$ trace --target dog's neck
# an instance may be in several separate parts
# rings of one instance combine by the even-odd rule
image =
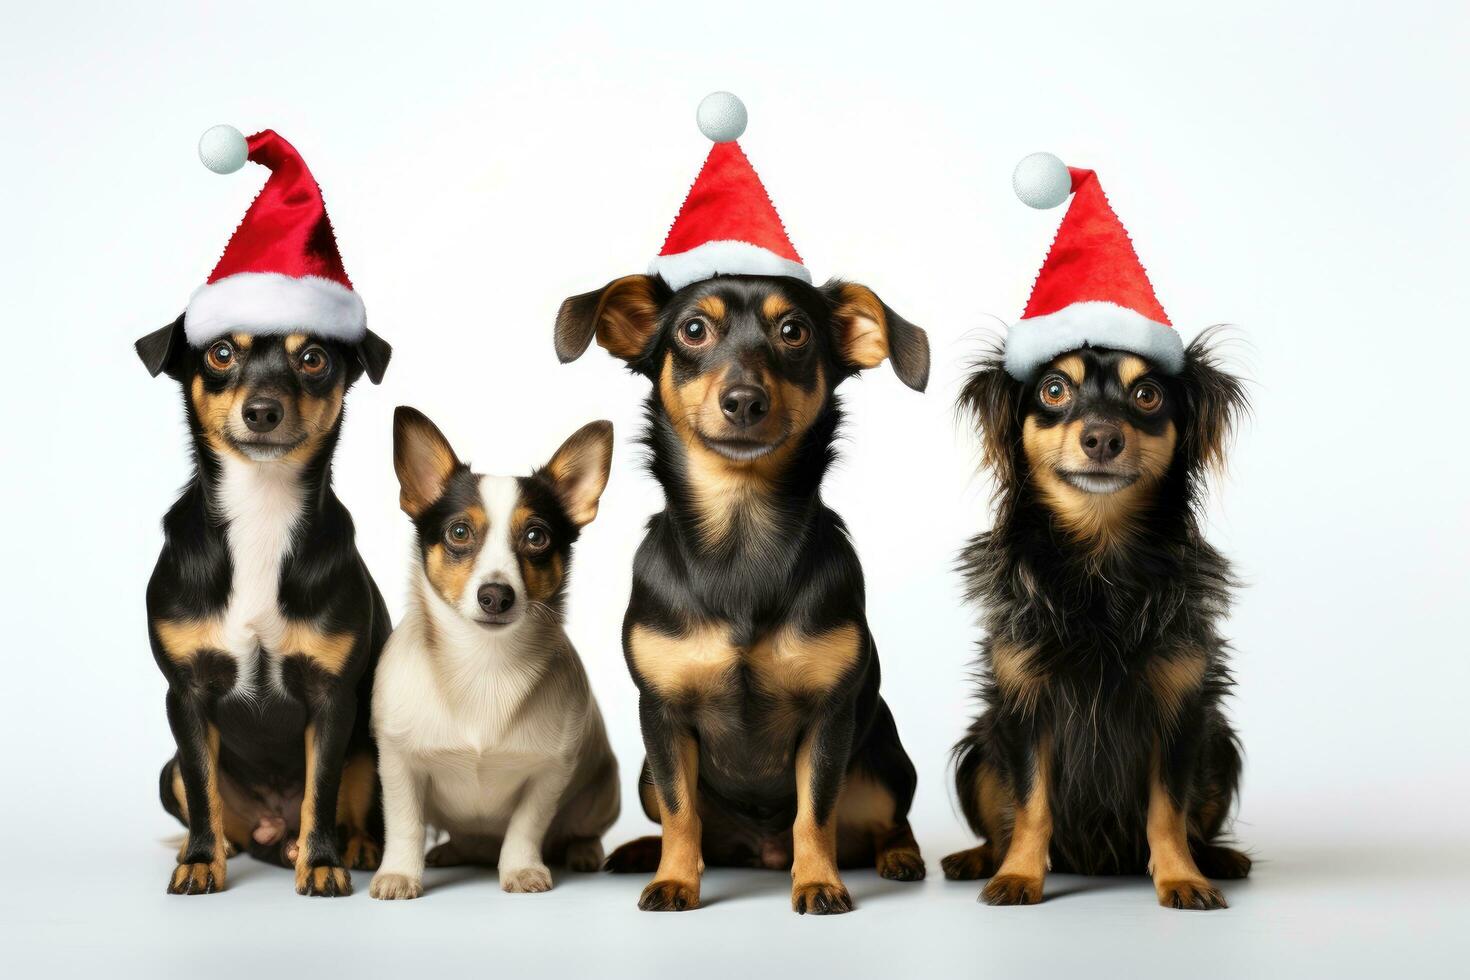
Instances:
[[[1147,498],[1103,533],[1089,534],[1059,517],[1026,475],[997,499],[996,518],[991,531],[979,538],[993,555],[995,571],[1023,562],[1031,574],[1045,574],[1054,585],[1061,576],[1071,582],[1078,595],[1094,591],[1120,595],[1133,591],[1150,594],[1190,575],[1194,561],[1213,553],[1199,531],[1199,517],[1186,480],[1173,470]]]
[[[217,448],[202,436],[196,428],[194,435],[195,480],[201,488],[208,506],[218,516],[226,516],[239,500],[256,490],[272,493],[291,493],[297,498],[294,508],[298,522],[311,523],[331,498],[331,465],[336,439],[335,432],[314,456],[306,460],[283,459],[264,461],[251,460],[226,449]]]
[[[707,447],[686,443],[656,397],[650,397],[644,442],[649,448],[648,467],[665,491],[665,510],[688,558],[713,558],[721,562],[753,560],[774,568],[794,560],[800,549],[796,545],[821,502],[820,492],[823,476],[834,455],[831,446],[841,416],[834,397],[809,429],[767,456],[742,466],[728,463]]]

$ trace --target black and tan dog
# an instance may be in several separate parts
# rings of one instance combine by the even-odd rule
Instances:
[[[162,805],[189,828],[167,891],[179,894],[209,893],[225,887],[227,856],[238,849],[295,869],[297,892],[316,895],[350,894],[350,867],[375,868],[381,834],[368,712],[374,663],[391,629],[384,603],[355,547],[352,519],[330,488],[331,460],[337,442],[345,392],[365,371],[376,384],[390,359],[389,346],[371,333],[352,345],[305,335],[227,334],[199,347],[188,344],[183,318],[137,341],[138,353],[151,374],[165,373],[182,385],[196,471],[163,521],[165,543],[147,591],[148,626],[154,657],[168,681],[167,714],[179,750],[161,772]]]
[[[819,289],[791,277],[715,276],[672,291],[662,278],[639,275],[565,301],[557,318],[555,347],[564,363],[581,356],[593,338],[652,382],[646,438],[652,471],[664,489],[667,509],[652,518],[637,557],[623,636],[626,658],[640,693],[640,719],[647,756],[639,786],[643,807],[664,833],[621,846],[607,861],[611,871],[658,871],[638,903],[647,911],[697,908],[703,864],[790,868],[794,879],[792,902],[796,912],[838,913],[853,907],[838,866],[874,865],[885,878],[922,879],[925,867],[906,819],[917,779],[880,692],[876,647],[867,627],[862,570],[842,520],[822,503],[819,491],[841,415],[834,389],[847,377],[888,360],[905,384],[922,391],[929,363],[927,338],[862,286],[835,282]]]
[[[972,540],[963,557],[971,598],[984,607],[980,699],[985,709],[956,749],[958,795],[968,822],[986,843],[943,859],[950,879],[990,878],[982,897],[992,905],[1040,902],[1045,873],[1134,874],[1151,870],[1160,904],[1177,908],[1222,909],[1226,900],[1208,878],[1240,878],[1249,872],[1250,858],[1220,842],[1234,802],[1240,765],[1238,743],[1220,707],[1231,686],[1225,642],[1217,631],[1233,582],[1226,561],[1200,534],[1199,513],[1205,471],[1223,460],[1228,434],[1247,404],[1240,383],[1219,369],[1206,335],[1187,348],[1181,372],[1168,376],[1137,355],[1090,347],[1056,358],[1025,383],[1006,374],[1001,352],[979,363],[960,399],[977,424],[998,486],[995,527]]]

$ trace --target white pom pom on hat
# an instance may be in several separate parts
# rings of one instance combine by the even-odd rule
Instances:
[[[1052,209],[1065,202],[1072,192],[1072,177],[1066,164],[1056,155],[1046,152],[1037,152],[1024,157],[1014,169],[1012,180],[1015,193],[1022,202],[1035,209]]]
[[[699,104],[696,115],[697,123],[702,134],[715,143],[733,142],[738,139],[746,129],[748,118],[746,107],[738,97],[729,92],[717,91],[706,96]]]
[[[200,160],[206,168],[218,174],[229,174],[240,170],[248,160],[248,148],[245,136],[236,128],[227,124],[212,126],[201,135],[198,146]]]

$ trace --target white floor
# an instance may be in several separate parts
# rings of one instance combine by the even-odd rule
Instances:
[[[217,978],[411,972],[416,975],[651,977],[974,976],[1353,976],[1465,976],[1470,947],[1466,897],[1470,876],[1465,849],[1424,843],[1398,849],[1362,842],[1253,839],[1260,861],[1251,880],[1225,886],[1231,909],[1213,914],[1159,909],[1147,880],[1052,876],[1040,907],[997,909],[977,904],[978,884],[945,882],[937,873],[940,854],[967,842],[958,828],[920,828],[932,875],[922,884],[887,883],[868,871],[847,876],[858,910],[840,918],[799,917],[789,911],[786,876],[777,872],[711,871],[703,884],[704,909],[684,914],[643,914],[635,908],[642,877],[562,875],[549,895],[504,895],[484,870],[454,869],[430,872],[426,897],[410,903],[379,903],[366,896],[367,873],[355,874],[356,894],[336,900],[298,898],[288,872],[236,857],[227,892],[207,897],[169,897],[163,891],[172,856],[158,840],[119,850],[117,840],[72,839],[60,856],[11,838],[6,864],[10,879],[0,898],[0,960],[8,977],[27,977],[82,970],[116,976]],[[639,832],[640,821],[626,816],[618,829]],[[172,830],[160,819],[159,838]]]

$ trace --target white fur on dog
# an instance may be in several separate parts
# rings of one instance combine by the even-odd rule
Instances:
[[[221,453],[219,486],[212,502],[227,523],[226,534],[233,571],[230,597],[222,623],[224,650],[237,661],[235,694],[252,699],[266,689],[282,692],[279,651],[287,627],[278,599],[281,566],[291,547],[294,531],[303,509],[300,464],[288,461],[255,462]]]

